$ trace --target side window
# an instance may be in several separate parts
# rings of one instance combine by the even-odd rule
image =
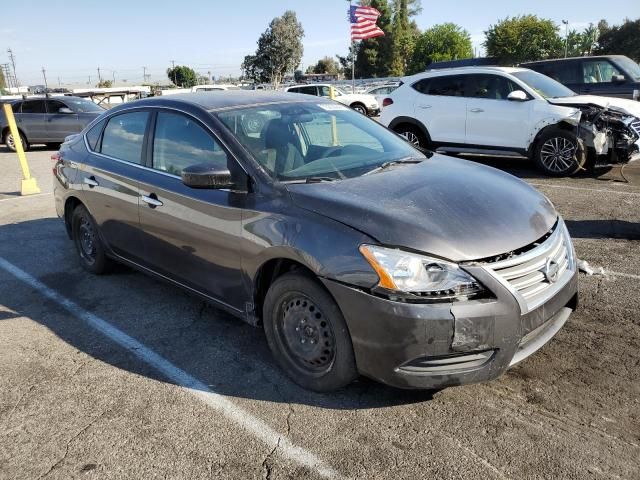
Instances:
[[[16,102],[12,104],[12,109],[14,113],[20,113],[21,111],[22,102]]]
[[[317,96],[317,90],[316,86],[303,86],[305,87],[300,87],[298,92],[304,94],[312,95]]]
[[[583,73],[584,83],[611,83],[613,75],[620,75],[622,74],[615,66],[605,59],[599,60],[584,60],[582,64],[583,66]]]
[[[59,109],[68,106],[66,105],[60,101],[54,100],[48,100],[47,103],[47,107],[48,113],[53,114],[54,114],[58,113]]]
[[[426,91],[422,92],[428,95],[441,96],[464,96],[464,77],[459,75],[455,76],[443,76],[431,78],[431,80],[427,86]]]
[[[149,112],[133,112],[114,116],[109,119],[103,134],[101,149],[101,153],[119,159],[139,164],[142,164],[142,152],[144,135],[149,115]]]
[[[206,163],[221,169],[228,169],[227,157],[226,153],[208,132],[194,120],[184,115],[162,112],[158,112],[153,147],[153,168],[176,175],[180,175],[181,171],[185,168],[192,165]]]
[[[86,139],[89,146],[92,151],[97,151],[98,147],[98,142],[104,126],[105,121],[103,120],[91,128],[86,134]]]
[[[466,96],[475,98],[479,98],[495,100],[506,100],[510,92],[519,89],[515,83],[504,77],[498,75],[484,74],[475,74],[467,76],[467,81]]]
[[[582,80],[579,75],[577,62],[570,61],[568,62],[552,62],[543,66],[540,72],[561,83],[566,84],[582,83]]]
[[[413,88],[417,91],[421,93],[426,94],[428,90],[429,82],[430,84],[430,79],[422,79],[412,85]]]
[[[22,114],[27,113],[38,114],[45,113],[45,104],[44,100],[32,100],[30,101],[24,101],[22,104]]]
[[[320,96],[325,97],[330,97],[330,87],[328,86],[320,86],[318,87]]]
[[[299,87],[294,87],[287,90],[290,93],[300,93]]]

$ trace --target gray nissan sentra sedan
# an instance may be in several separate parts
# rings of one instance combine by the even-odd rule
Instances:
[[[491,380],[544,345],[560,330],[577,304],[577,271],[573,245],[563,221],[545,196],[513,176],[479,164],[420,151],[375,122],[330,100],[284,93],[214,92],[141,100],[111,109],[63,145],[54,160],[55,205],[85,269],[96,274],[107,272],[115,260],[191,291],[250,323],[263,327],[273,356],[292,380],[306,388],[325,392],[347,385],[361,373],[395,387],[428,389]]]

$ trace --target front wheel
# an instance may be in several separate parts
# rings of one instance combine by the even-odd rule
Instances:
[[[534,153],[534,159],[539,169],[544,173],[550,176],[560,177],[573,175],[585,166],[587,155],[584,148],[578,141],[576,136],[570,132],[556,128],[551,128],[544,132],[538,141]]]
[[[417,128],[411,125],[401,125],[393,129],[395,132],[402,137],[408,142],[414,146],[423,150],[425,150],[429,148],[428,142],[424,134]]]
[[[352,109],[361,114],[366,116],[367,114],[367,110],[365,106],[361,104],[357,103],[356,104],[352,104],[351,107]]]
[[[74,243],[84,269],[95,274],[101,274],[106,273],[111,270],[112,262],[106,255],[106,250],[100,238],[97,225],[94,219],[83,205],[79,205],[74,210],[72,216],[72,234]]]
[[[349,384],[358,376],[352,344],[345,320],[337,304],[324,288],[309,276],[298,273],[287,273],[276,280],[271,286],[266,296],[263,308],[263,316],[264,328],[268,344],[278,364],[294,382],[305,388],[319,392],[333,391]]]

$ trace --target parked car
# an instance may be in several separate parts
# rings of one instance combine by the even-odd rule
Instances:
[[[347,93],[339,89],[334,87],[335,96],[335,100],[343,104],[364,115],[374,116],[379,114],[380,107],[375,97],[372,95],[357,93]],[[298,85],[285,88],[285,91],[291,93],[297,93],[325,97],[330,97],[330,84],[312,84],[310,85]]]
[[[372,87],[366,90],[365,94],[373,95],[381,109],[384,98],[388,97],[388,95],[398,88],[399,84],[395,84],[385,85],[380,85]]]
[[[628,57],[621,55],[607,55],[603,56],[584,57],[556,59],[524,63],[520,66],[537,71],[554,79],[577,93],[640,100],[640,66]]]
[[[328,99],[282,93],[231,92],[145,99],[113,108],[60,148],[54,168],[55,206],[86,270],[98,274],[107,271],[116,260],[188,290],[253,325],[262,325],[275,360],[296,384],[322,392],[346,386],[360,374],[403,388],[437,388],[493,379],[546,344],[561,328],[577,304],[577,271],[573,247],[565,224],[548,199],[527,184],[504,172],[468,161],[421,152],[374,121]],[[246,127],[256,114],[270,120],[259,132]]]
[[[552,176],[570,175],[597,164],[616,162],[624,163],[640,158],[640,103],[624,99],[577,95],[566,87],[551,78],[529,69],[500,67],[465,67],[430,71],[406,78],[403,84],[384,101],[380,121],[419,147],[452,153],[473,153],[527,156],[533,159],[541,171]]]
[[[221,84],[213,84],[209,85],[197,85],[191,88],[191,92],[196,92],[217,91],[240,90],[240,87],[235,85]]]
[[[24,149],[28,150],[31,144],[43,143],[52,148],[57,148],[67,136],[81,132],[85,126],[106,110],[87,99],[70,96],[61,96],[59,97],[42,97],[11,101],[12,108]],[[13,152],[16,148],[15,143],[4,114],[0,110],[0,129],[2,142]]]

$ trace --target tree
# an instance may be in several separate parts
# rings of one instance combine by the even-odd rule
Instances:
[[[564,54],[564,43],[558,33],[559,27],[551,20],[538,18],[535,14],[504,18],[495,25],[491,25],[485,33],[485,40],[484,44],[488,56],[497,58],[500,63],[510,65],[524,62],[556,57]]]
[[[400,76],[404,75],[410,58],[412,54],[419,31],[417,24],[410,19],[412,15],[415,15],[421,11],[420,0],[394,0],[393,18],[391,29],[392,34],[391,61],[389,71],[389,76]]]
[[[176,66],[175,68],[171,68],[167,69],[167,75],[170,80],[177,86],[184,88],[191,88],[197,84],[197,75],[195,71],[189,67],[185,66]]]
[[[377,9],[381,14],[377,21],[377,25],[385,34],[384,36],[363,40],[357,46],[357,52],[355,68],[358,77],[384,77],[388,76],[392,57],[392,34],[391,30],[392,14],[391,9],[387,0],[374,0],[366,1],[362,0],[360,4],[370,6]],[[349,65],[349,70],[346,76],[351,77],[351,65]]]
[[[96,86],[98,88],[110,88],[114,85],[113,84],[112,80],[104,79],[102,80],[100,80]]]
[[[598,28],[591,23],[583,32],[578,32],[574,30],[569,31],[567,37],[567,56],[586,56],[591,55],[593,50],[597,43],[598,33]]]
[[[341,72],[345,78],[351,78],[352,65],[354,57],[358,49],[358,48],[355,44],[351,44],[347,56],[336,55],[336,59],[337,59],[340,66]]]
[[[470,34],[461,27],[453,23],[445,23],[436,25],[422,33],[417,39],[416,44],[407,69],[408,74],[418,73],[425,70],[430,63],[437,61],[443,61],[470,58],[473,56],[473,49]]]
[[[6,88],[6,84],[3,70],[1,68],[0,70],[0,92],[4,92],[4,91]]]
[[[640,61],[640,19],[632,20],[626,19],[622,25],[615,25],[601,30],[598,41],[599,45],[597,49],[597,54],[618,54],[625,55],[636,61]]]
[[[316,65],[312,65],[311,68],[312,71],[306,73],[325,74],[340,74],[340,66],[336,60],[332,58],[327,56],[319,60]]]
[[[278,87],[286,73],[291,72],[300,64],[303,52],[302,39],[304,32],[301,24],[297,19],[295,12],[291,11],[286,11],[283,16],[274,18],[267,29],[260,37],[255,55],[246,55],[241,68],[247,77],[261,83],[268,81],[272,83],[274,88]]]

